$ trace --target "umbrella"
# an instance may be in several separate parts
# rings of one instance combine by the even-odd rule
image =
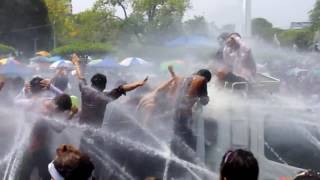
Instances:
[[[50,57],[49,60],[50,62],[54,62],[64,60],[62,57],[58,56],[52,56],[54,57]]]
[[[137,65],[152,65],[149,62],[144,60],[140,58],[134,57],[130,57],[128,58],[127,58],[120,62],[119,64],[126,67]]]
[[[9,60],[5,65],[1,66],[0,67],[0,73],[1,75],[12,76],[26,76],[31,74],[32,73],[31,69],[28,68],[20,64],[18,64],[14,61]]]
[[[12,58],[5,58],[0,60],[0,65],[4,65],[8,63],[8,62],[12,62],[16,64],[21,64],[19,61],[15,60]]]
[[[88,62],[88,66],[98,68],[116,68],[121,67],[115,60],[111,59],[107,59],[101,60],[103,59],[97,59],[99,60],[94,60],[89,63]]]
[[[37,63],[41,62],[46,63],[51,63],[55,61],[51,61],[48,57],[41,56],[37,56],[35,57],[30,59],[30,61],[35,62],[39,62]]]
[[[74,65],[69,61],[63,60],[59,60],[61,61],[57,61],[51,64],[49,68],[52,69],[64,68],[69,69],[73,69],[74,67]]]
[[[184,61],[178,60],[174,60],[172,61],[167,61],[160,64],[160,68],[162,71],[166,71],[167,70],[169,65],[171,65],[175,68],[173,69],[181,69],[186,63]]]
[[[50,56],[50,53],[46,51],[40,51],[38,52],[34,55],[46,57]]]

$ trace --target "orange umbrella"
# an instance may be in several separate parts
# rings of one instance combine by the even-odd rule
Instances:
[[[47,57],[50,56],[50,53],[46,51],[40,51],[36,53],[36,55],[41,56]]]

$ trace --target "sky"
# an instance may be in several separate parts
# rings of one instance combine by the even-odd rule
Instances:
[[[308,13],[312,8],[316,0],[252,0],[252,17],[262,17],[267,19],[274,24],[275,27],[286,28],[290,27],[290,22],[308,21]],[[241,19],[241,9],[242,5],[241,0],[191,0],[191,8],[186,15],[186,19],[191,18],[195,15],[202,15],[210,22],[215,22],[219,26],[226,24],[234,24]],[[73,0],[73,7],[75,13],[80,12],[87,9],[91,7],[96,0]]]

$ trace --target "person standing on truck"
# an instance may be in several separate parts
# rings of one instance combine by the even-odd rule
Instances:
[[[243,41],[240,34],[236,33],[231,33],[228,37],[226,41],[226,44],[223,51],[223,57],[224,65],[228,71],[247,80],[248,82],[253,81],[256,74],[257,68],[251,50]]]

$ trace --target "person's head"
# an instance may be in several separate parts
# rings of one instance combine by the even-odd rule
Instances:
[[[66,94],[61,94],[63,95],[60,95],[54,98],[54,103],[56,106],[56,110],[62,112],[71,110],[72,104],[72,102],[70,96]]]
[[[45,79],[41,78],[42,77],[35,77],[29,82],[30,86],[30,90],[33,95],[35,95],[40,93],[44,91],[44,87],[42,86],[40,82]]]
[[[320,180],[320,173],[314,171],[308,170],[310,171],[305,171],[297,175],[294,179],[295,180]]]
[[[239,33],[233,32],[235,33],[230,33],[226,40],[226,45],[230,47],[235,48],[239,47],[239,44],[237,43],[237,39],[241,39],[241,35]]]
[[[225,33],[220,34],[217,39],[218,39],[218,41],[220,45],[224,45],[226,41],[229,36],[229,33],[223,32]]]
[[[258,180],[259,172],[259,167],[258,162],[252,153],[248,151],[239,149],[234,151],[229,151],[223,156],[222,161],[220,165],[220,180],[237,180],[241,179],[246,180]]]
[[[107,81],[107,77],[105,75],[98,73],[94,75],[91,79],[91,83],[92,87],[93,87],[101,91],[103,91],[106,87]]]
[[[53,85],[58,88],[62,91],[65,91],[67,89],[69,81],[67,76],[63,75],[59,76],[58,76],[53,79]]]
[[[201,76],[205,78],[207,82],[210,82],[211,80],[212,75],[210,71],[206,69],[202,69],[200,70],[195,74]]]
[[[56,156],[53,162],[48,165],[49,172],[53,179],[61,179],[61,178],[65,180],[88,180],[92,175],[93,169],[94,171],[94,166],[90,159],[87,155],[82,153],[72,145],[61,145],[56,151]]]

